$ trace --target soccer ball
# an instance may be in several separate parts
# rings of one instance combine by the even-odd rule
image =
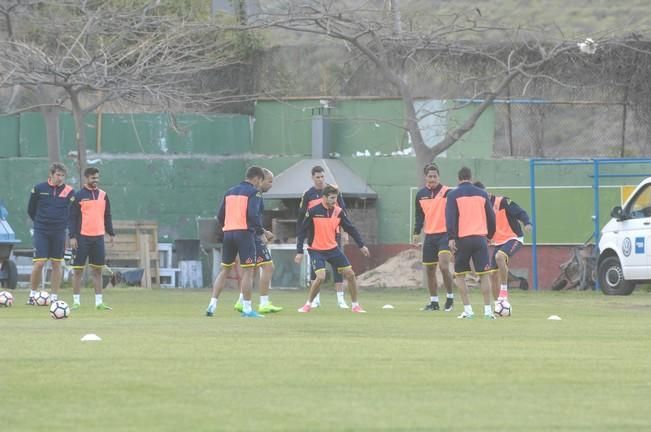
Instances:
[[[34,298],[35,304],[38,306],[49,306],[51,302],[50,296],[48,292],[44,291],[41,291],[37,292]]]
[[[507,317],[511,316],[512,312],[512,308],[511,304],[505,299],[500,300],[496,301],[495,306],[495,314],[501,317]]]
[[[12,306],[13,302],[13,296],[10,292],[6,291],[2,291],[1,293],[0,291],[0,306],[4,307],[8,307]]]
[[[59,300],[52,303],[50,307],[50,314],[53,319],[63,319],[68,317],[70,313],[70,309],[66,302],[62,301],[63,300]]]

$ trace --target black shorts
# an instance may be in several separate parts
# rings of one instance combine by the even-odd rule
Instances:
[[[63,261],[64,255],[66,231],[65,230],[55,231],[44,231],[35,229],[33,237],[34,253],[33,261],[40,261],[50,260],[54,261]]]
[[[448,237],[447,233],[440,233],[438,234],[426,234],[423,244],[422,255],[422,261],[423,265],[433,265],[438,263],[440,253],[450,253],[448,242]]]
[[[343,283],[343,277],[341,273],[336,269],[336,267],[331,264],[331,268],[333,276],[333,281],[335,284],[339,283]],[[341,234],[339,231],[336,235],[336,239],[338,246],[338,247],[341,251]],[[316,274],[314,270],[315,269],[311,269],[310,278],[312,281],[316,279]]]
[[[337,271],[335,267],[331,265],[331,267],[333,275],[333,281],[335,284],[338,283],[343,283],[343,278],[342,274],[338,271]],[[312,280],[316,279],[316,274],[313,269],[311,271],[310,280]]]
[[[266,244],[261,241],[259,236],[255,236],[256,263],[256,266],[259,266],[271,263],[272,262],[272,258],[268,248]]]
[[[80,235],[77,240],[78,245],[76,251],[74,251],[74,260],[73,258],[72,268],[84,268],[87,259],[90,266],[97,267],[103,267],[105,264],[105,248],[104,235],[98,236],[86,236]]]
[[[247,230],[224,231],[222,254],[222,266],[227,267],[233,267],[236,258],[239,254],[240,263],[240,267],[245,268],[255,266],[256,258],[255,235],[251,232]]]
[[[487,238],[482,236],[470,236],[462,238],[456,240],[456,248],[454,270],[455,268],[455,275],[462,275],[471,272],[470,260],[472,259],[476,274],[480,275],[491,272]]]
[[[340,272],[345,269],[352,267],[348,259],[338,247],[331,250],[323,251],[309,250],[310,261],[312,270],[312,274],[314,274],[314,278],[316,278],[316,272],[321,270],[325,271],[325,265],[327,261],[330,264],[334,272],[334,276],[338,275],[340,281],[343,281],[343,277]],[[337,282],[336,277],[334,282]]]
[[[512,239],[501,245],[494,246],[491,262],[491,269],[497,269],[496,257],[498,253],[504,254],[507,258],[507,263],[512,256],[518,251],[522,248],[523,244],[519,240],[515,239]]]

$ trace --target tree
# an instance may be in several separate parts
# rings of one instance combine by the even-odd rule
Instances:
[[[13,85],[9,96],[4,108],[4,113],[12,113],[39,108],[44,117],[49,161],[52,163],[60,160],[59,125],[58,121],[61,105],[55,101],[60,97],[42,85],[31,88],[32,94],[25,97],[24,92],[26,88],[19,85]],[[14,27],[14,21],[22,18],[25,12],[41,4],[44,0],[8,0],[0,4],[0,15],[2,19],[5,40],[12,42],[16,41],[16,33]],[[34,99],[40,102],[33,103],[29,100],[27,102],[28,107],[24,109],[17,108],[22,99]]]
[[[80,180],[86,165],[86,143],[84,117],[109,101],[125,102],[131,105],[153,106],[169,112],[185,110],[213,110],[216,105],[240,100],[249,97],[228,89],[207,89],[197,85],[197,76],[209,72],[214,72],[238,63],[233,37],[229,36],[224,28],[208,21],[190,20],[178,15],[166,15],[161,12],[160,1],[124,2],[117,7],[110,2],[86,0],[63,0],[56,3],[35,0],[26,5],[13,0],[24,7],[22,16],[13,15],[22,22],[7,21],[11,36],[0,42],[0,88],[14,89],[18,86],[38,94],[35,105],[24,109],[36,107],[61,107],[71,110],[74,119]],[[58,95],[53,104],[44,100],[42,92],[46,90]],[[17,8],[0,10],[6,17]]]
[[[560,31],[550,32],[546,29],[513,28],[489,22],[478,8],[444,16],[428,17],[424,24],[413,23],[408,31],[402,28],[398,1],[390,1],[389,14],[385,9],[373,8],[373,2],[338,2],[313,0],[290,3],[283,9],[268,10],[257,19],[270,26],[294,32],[309,33],[333,40],[342,41],[351,52],[372,63],[403,101],[406,117],[405,128],[409,134],[419,161],[427,162],[450,147],[472,128],[485,110],[518,79],[525,94],[531,82],[547,80],[564,85],[560,77],[565,78],[562,69],[583,62],[593,66],[581,59],[592,54],[579,52],[576,41],[564,36]],[[426,145],[418,123],[424,116],[440,114],[436,112],[415,112],[414,99],[406,71],[419,61],[443,65],[458,76],[463,76],[476,104],[470,116],[461,125],[448,131],[444,138],[431,148]],[[605,36],[597,40],[602,47],[610,42]]]

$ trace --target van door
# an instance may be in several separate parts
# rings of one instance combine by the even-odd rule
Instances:
[[[647,279],[651,278],[651,182],[640,188],[635,195],[627,204],[623,212],[627,219],[620,221],[620,230],[618,234],[618,244],[621,249],[621,253],[623,258],[622,265],[626,280]]]

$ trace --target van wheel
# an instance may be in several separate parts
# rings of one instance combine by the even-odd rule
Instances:
[[[604,259],[600,264],[598,270],[599,282],[602,292],[607,295],[629,295],[633,292],[635,285],[632,281],[625,281],[622,267],[619,260],[616,256],[611,256]]]

